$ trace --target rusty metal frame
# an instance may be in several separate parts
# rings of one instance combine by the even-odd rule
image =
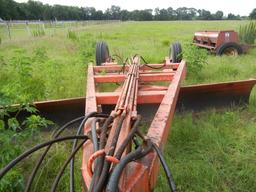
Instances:
[[[233,30],[227,30],[225,31],[201,31],[195,32],[193,40],[193,42],[196,46],[204,48],[211,50],[215,52],[219,47],[225,43],[230,42],[239,43],[238,36],[237,32],[236,32]]]
[[[128,113],[118,139],[118,146],[125,139],[131,128],[130,120],[137,115],[136,104],[159,104],[159,107],[148,131],[147,136],[157,145],[162,148],[166,142],[177,101],[181,82],[185,77],[186,72],[185,65],[185,61],[181,61],[181,63],[170,63],[170,61],[167,57],[165,64],[157,64],[139,65],[138,76],[129,90],[134,90],[133,95],[129,100],[133,100],[133,106],[128,107]],[[88,67],[87,82],[87,90],[85,112],[88,113],[94,111],[101,112],[101,105],[108,104],[116,104],[116,111],[122,99],[122,90],[125,89],[126,84],[123,85],[123,88],[119,88],[114,92],[101,92],[97,91],[97,85],[100,83],[105,83],[116,82],[120,83],[125,82],[128,77],[127,73],[133,67],[135,72],[137,70],[132,65],[123,67],[113,63],[100,66],[95,66],[91,65]],[[156,181],[156,177],[158,173],[159,165],[157,158],[156,153],[152,152],[139,161],[129,163],[125,169],[119,182],[119,187],[120,191],[150,191],[154,186]],[[86,166],[90,156],[93,152],[92,147],[92,143],[89,141],[84,144],[83,150],[82,167],[81,169],[84,183],[87,188],[90,186],[91,179]],[[147,82],[158,82],[156,81],[168,82],[169,86],[157,86],[144,84]],[[85,125],[84,130],[84,134],[87,134],[90,129],[90,120]],[[127,72],[125,74],[120,74],[121,69]],[[113,134],[112,128],[109,135],[110,139]],[[150,67],[162,67],[155,70]],[[105,147],[109,148],[109,141]],[[112,123],[115,124],[117,120]]]

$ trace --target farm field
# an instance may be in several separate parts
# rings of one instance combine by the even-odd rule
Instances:
[[[117,55],[124,58],[137,54],[142,55],[149,63],[160,63],[168,54],[170,42],[178,41],[182,43],[184,52],[191,56],[190,45],[194,32],[198,30],[220,30],[231,29],[238,30],[240,25],[248,23],[248,21],[175,21],[171,22],[121,22],[101,25],[75,26],[59,27],[55,29],[45,26],[45,34],[39,37],[29,36],[24,26],[11,28],[13,39],[9,40],[5,26],[0,26],[0,37],[2,42],[0,46],[0,105],[5,104],[85,96],[86,70],[88,63],[95,61],[95,43],[99,40],[104,40],[108,43],[111,55]],[[256,87],[251,94],[250,104],[245,108],[232,107],[220,110],[212,109],[199,113],[187,112],[176,114],[172,126],[170,135],[164,153],[172,172],[179,191],[232,191],[251,192],[256,191],[256,102]],[[207,53],[207,60],[202,69],[192,73],[188,71],[188,76],[182,85],[211,82],[256,78],[256,49],[252,49],[249,53],[238,57],[217,57]],[[47,191],[50,187],[51,181],[54,177],[54,171],[60,166],[57,162],[65,159],[66,145],[57,144],[51,157],[47,159],[46,166],[34,186],[34,191]],[[155,191],[167,191],[168,187],[165,175],[161,171]],[[23,150],[35,143],[48,137],[47,133],[43,132],[38,134],[29,142],[25,142]],[[69,191],[68,185],[69,177],[67,172],[62,180],[59,191]],[[32,166],[29,161],[18,167],[18,171],[24,171],[26,179]],[[80,180],[80,162],[78,161],[76,167],[76,186],[79,190]],[[205,54],[201,49],[197,52]],[[30,29],[36,31],[36,27]],[[32,157],[32,161],[37,157]]]

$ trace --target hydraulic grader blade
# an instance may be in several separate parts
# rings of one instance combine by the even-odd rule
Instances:
[[[186,110],[199,111],[208,108],[221,108],[230,106],[234,105],[235,106],[241,106],[245,105],[249,103],[249,99],[252,89],[256,83],[256,79],[248,79],[250,80],[234,81],[218,83],[204,84],[186,86],[181,88],[179,97],[177,105],[177,110],[181,111]]]
[[[197,85],[185,86],[181,87],[177,104],[176,111],[200,111],[209,108],[220,108],[232,106],[243,106],[249,104],[249,99],[252,89],[256,83],[256,79],[250,79],[248,80],[236,81],[224,82],[220,83],[202,84]],[[55,122],[60,124],[75,118],[79,116],[84,115],[85,97],[76,98],[57,100],[35,102],[35,105],[42,115]],[[139,105],[139,109],[143,110],[145,107],[148,114],[149,109],[155,109],[147,105]],[[104,110],[111,111],[111,105],[104,106]],[[156,108],[158,104],[156,104]]]

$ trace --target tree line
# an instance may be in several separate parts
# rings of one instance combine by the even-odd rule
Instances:
[[[233,20],[248,18],[246,16],[242,17],[241,16],[230,13],[225,17],[222,11],[217,11],[216,13],[212,13],[208,10],[182,7],[175,9],[171,7],[164,9],[154,8],[156,9],[150,9],[127,11],[129,10],[122,9],[118,6],[112,6],[105,11],[97,10],[93,7],[77,7],[73,6],[53,5],[44,4],[38,1],[34,1],[30,0],[26,3],[19,3],[12,0],[0,0],[0,18],[4,20],[120,20],[127,21],[125,20],[145,21],[158,20],[162,21],[171,20],[220,20],[224,19]],[[254,18],[256,10],[255,8],[250,15],[251,18]]]

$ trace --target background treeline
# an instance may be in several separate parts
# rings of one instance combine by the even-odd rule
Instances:
[[[61,20],[121,20],[125,21],[126,20],[147,21],[154,20],[219,20],[226,19],[230,20],[245,19],[248,17],[244,16],[236,15],[229,13],[225,18],[222,11],[218,11],[215,13],[202,9],[189,8],[183,7],[175,9],[170,7],[166,9],[161,9],[157,8],[153,10],[154,9],[137,10],[131,11],[123,10],[118,6],[112,6],[105,11],[97,10],[93,7],[80,7],[57,5],[53,5],[53,6],[36,1],[29,0],[27,3],[18,3],[12,0],[0,0],[0,18],[4,20],[56,20],[54,19]],[[254,9],[249,17],[254,18],[256,17],[255,14],[256,10]]]

